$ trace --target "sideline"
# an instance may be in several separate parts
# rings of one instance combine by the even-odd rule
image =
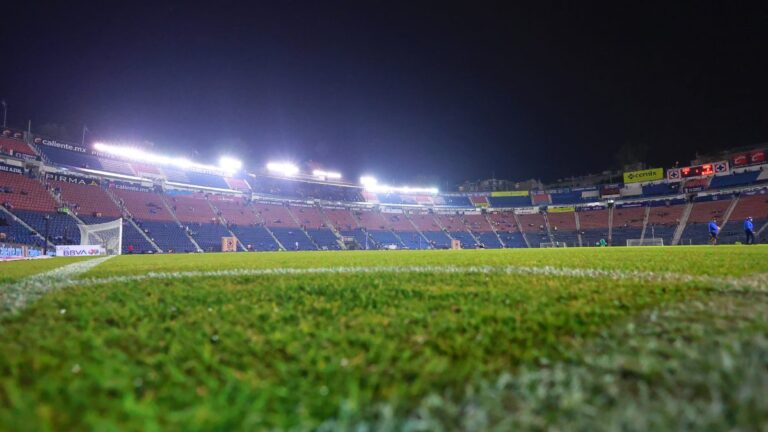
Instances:
[[[12,314],[24,308],[28,304],[50,291],[71,285],[74,277],[87,271],[113,257],[112,255],[89,260],[77,262],[42,273],[5,285],[0,285],[0,315]]]

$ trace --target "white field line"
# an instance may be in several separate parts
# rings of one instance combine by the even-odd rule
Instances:
[[[205,271],[149,272],[145,274],[96,278],[73,279],[73,277],[103,262],[107,257],[73,264],[5,286],[0,286],[0,292],[3,296],[0,312],[18,310],[30,301],[39,297],[47,291],[75,286],[86,286],[154,280],[170,280],[186,278],[291,275],[335,274],[418,273],[441,274],[485,274],[528,275],[558,277],[593,278],[661,283],[694,283],[725,291],[768,291],[768,274],[757,274],[742,278],[705,276],[700,276],[666,272],[653,272],[576,268],[505,266],[419,266],[339,267],[301,268],[237,269]]]
[[[23,308],[29,303],[39,298],[49,291],[61,288],[67,286],[73,282],[76,276],[89,270],[94,267],[113,257],[111,256],[107,256],[74,263],[39,274],[31,276],[15,283],[8,284],[4,286],[0,285],[0,314],[12,313]]]

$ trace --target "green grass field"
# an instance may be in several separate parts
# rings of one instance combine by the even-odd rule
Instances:
[[[768,430],[768,247],[720,246],[716,247],[605,248],[527,250],[334,252],[121,256],[62,276],[53,269],[72,269],[73,261],[58,260],[0,263],[0,304],[30,291],[23,308],[0,308],[0,331],[0,430],[545,430]]]

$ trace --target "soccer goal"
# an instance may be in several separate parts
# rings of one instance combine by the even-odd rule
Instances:
[[[626,239],[627,246],[664,246],[663,238],[646,238],[644,239]]]
[[[552,242],[540,243],[540,248],[566,248],[567,244],[564,242],[559,242],[555,241],[557,242]]]
[[[123,230],[122,218],[113,221],[97,224],[78,224],[81,239],[80,246],[99,246],[103,247],[108,255],[120,255],[122,251],[122,228]]]

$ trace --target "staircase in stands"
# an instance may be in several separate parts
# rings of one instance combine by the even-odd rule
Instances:
[[[693,205],[693,201],[687,203],[682,215],[681,216],[679,223],[674,234],[671,245],[677,245],[681,238],[685,228],[687,224],[687,221],[691,212]]]

